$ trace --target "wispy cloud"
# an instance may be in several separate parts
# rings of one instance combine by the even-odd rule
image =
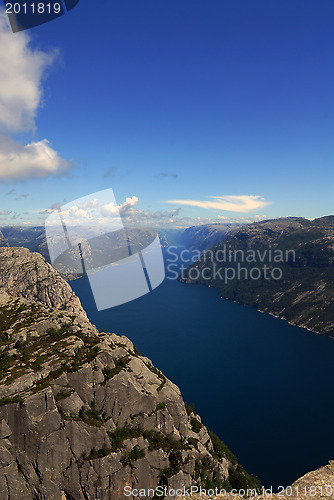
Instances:
[[[19,196],[13,199],[16,201],[16,200],[25,199],[29,197],[29,194],[27,193],[23,193],[25,194],[22,194]]]
[[[167,178],[169,177],[173,179],[177,179],[178,175],[175,173],[168,171],[166,172],[161,172],[158,176],[158,177],[163,178]]]
[[[114,177],[117,171],[118,171],[118,167],[114,166],[112,167],[111,167],[105,172],[104,177]]]
[[[0,78],[0,180],[15,179],[21,179],[33,177],[45,177],[52,174],[64,172],[70,167],[70,163],[60,157],[56,151],[52,149],[48,140],[44,139],[24,145],[17,142],[11,138],[17,133],[37,130],[35,120],[42,97],[42,79],[46,70],[52,63],[55,57],[55,52],[51,53],[42,52],[31,48],[29,35],[21,32],[13,35],[9,27],[7,16],[0,9],[0,65],[1,69]]]
[[[271,202],[266,201],[263,197],[255,195],[225,195],[223,196],[214,196],[209,200],[205,201],[186,199],[168,200],[167,202],[169,203],[200,207],[206,209],[214,209],[235,212],[247,212],[261,208],[271,204]]]

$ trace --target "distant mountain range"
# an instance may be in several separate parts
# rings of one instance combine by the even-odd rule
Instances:
[[[89,239],[82,238],[82,227],[75,228],[71,227],[71,239],[75,241],[75,245],[58,257],[54,263],[55,269],[64,277],[68,279],[74,278],[83,274],[82,263],[83,258],[86,271],[99,268],[124,258],[141,250],[150,244],[156,238],[157,232],[149,228],[130,228],[101,235],[99,231],[94,227],[89,228]],[[31,251],[40,253],[50,263],[50,258],[45,230],[44,226],[27,227],[17,226],[8,226],[1,228],[0,236],[0,247],[23,247],[27,248]],[[167,246],[168,242],[165,232],[161,231],[159,237],[161,246]],[[57,246],[58,234],[52,235],[48,242]],[[78,251],[78,243],[81,243],[80,254]]]
[[[288,233],[301,228],[308,224],[312,224],[310,220],[300,217],[287,217],[245,224],[237,223],[224,224],[222,223],[206,224],[198,226],[193,226],[186,229],[179,238],[179,242],[191,250],[207,250],[217,245],[223,241],[238,234],[241,239],[243,234],[242,227],[250,234],[261,232],[266,241],[268,242],[271,234],[271,239],[276,236],[282,233]],[[322,219],[316,219],[320,221]]]
[[[202,257],[187,269],[179,279],[188,283],[200,283],[218,288],[222,297],[248,305],[286,320],[294,325],[307,328],[312,331],[334,336],[334,215],[311,220],[296,217],[270,220],[251,224],[224,234],[220,243],[215,245],[216,233],[212,237],[213,248],[203,253]],[[203,243],[196,238],[204,230],[202,226],[197,233],[192,227],[193,238],[189,241],[191,248],[200,248]],[[209,237],[206,243],[210,244]]]
[[[197,226],[186,229],[180,237],[177,231],[170,234],[161,231],[159,235],[162,246],[166,246],[171,242],[178,242],[193,250],[197,250],[204,255],[185,271],[180,280],[189,283],[201,283],[218,288],[223,297],[258,309],[286,320],[292,324],[307,328],[315,332],[334,336],[334,215],[311,220],[300,217],[291,217],[269,220],[245,225],[235,224],[212,224]],[[125,257],[124,251],[128,243],[133,253],[148,245],[156,236],[155,230],[145,229],[130,229],[127,233],[99,236],[81,244],[82,254],[88,270]],[[0,234],[0,246],[22,246],[41,254],[50,262],[44,227],[25,227],[13,226],[2,228]],[[57,259],[55,267],[67,280],[82,275],[78,270],[78,252],[73,248]],[[227,257],[232,251],[232,263]],[[221,261],[225,251],[225,261]]]
[[[45,235],[45,231],[44,226],[27,227],[21,226],[5,226],[0,229],[0,246],[23,247],[27,248],[31,251],[40,252],[48,261],[49,259]]]
[[[241,227],[243,225],[238,223],[222,224],[216,223],[214,224],[206,224],[198,226],[193,226],[186,229],[179,237],[179,243],[185,246],[191,250],[206,250],[218,244],[225,239],[234,231]]]

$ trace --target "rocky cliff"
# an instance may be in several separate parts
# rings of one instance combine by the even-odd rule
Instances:
[[[82,308],[79,300],[75,295],[70,286],[63,280],[59,274],[55,272],[51,265],[46,262],[43,256],[38,253],[30,253],[28,249],[22,248],[0,248],[0,293],[3,291],[14,297],[23,297],[30,300],[37,300],[50,308],[65,309],[69,312],[75,313],[79,316],[87,319],[85,312]]]
[[[8,247],[9,245],[7,241],[2,232],[1,230],[0,233],[0,247]]]
[[[90,500],[123,498],[125,485],[134,488],[154,489],[159,485],[175,488],[197,484],[231,488],[236,483],[251,487],[258,484],[256,480],[243,471],[225,445],[203,425],[199,416],[185,404],[177,386],[170,381],[144,356],[139,353],[128,338],[110,333],[100,332],[89,322],[79,300],[68,285],[39,254],[32,254],[24,248],[1,248],[0,253],[0,482],[1,500],[67,500]]]
[[[334,500],[334,461],[329,461],[328,464],[314,471],[311,471],[295,481],[292,485],[285,488],[282,487],[277,493],[272,492],[271,488],[262,488],[258,493],[250,489],[245,491],[242,488],[232,494],[216,491],[212,494],[208,491],[209,495],[205,493],[192,495],[192,500],[215,500],[230,499],[239,500],[247,498],[250,500],[268,500],[269,498],[273,500],[303,500],[307,499],[320,500]],[[189,498],[184,495],[178,500]]]

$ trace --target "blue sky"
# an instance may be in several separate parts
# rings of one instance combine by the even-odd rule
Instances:
[[[9,111],[7,122],[0,117],[0,224],[43,223],[48,209],[55,203],[66,202],[112,186],[118,204],[129,203],[127,209],[155,215],[154,219],[163,225],[191,225],[211,220],[252,220],[292,215],[311,218],[333,213],[333,189],[334,5],[332,1],[238,0],[137,0],[95,1],[81,0],[71,12],[49,23],[22,33],[10,34],[3,23],[1,28],[8,51],[19,57],[0,56],[0,64],[7,68],[6,82],[0,85],[0,109]],[[15,97],[7,90],[15,87],[21,91]]]

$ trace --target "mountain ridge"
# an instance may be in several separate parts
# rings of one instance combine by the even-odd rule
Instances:
[[[245,226],[233,233],[230,237],[203,254],[197,261],[188,268],[179,279],[188,283],[199,283],[217,287],[222,297],[247,305],[285,320],[294,325],[306,328],[314,332],[334,336],[334,216],[312,220],[290,218],[265,221]],[[292,251],[294,258],[276,263],[272,257],[276,251],[283,256]],[[279,279],[268,279],[265,270],[271,272],[274,268],[281,272]],[[227,256],[229,251],[235,259],[222,262],[216,257],[224,251]],[[260,269],[255,279],[251,278],[252,269]],[[248,255],[252,252],[256,257],[248,259]],[[243,261],[237,261],[236,255],[240,256]],[[220,273],[214,272],[219,267]],[[228,280],[228,276],[235,277]]]

